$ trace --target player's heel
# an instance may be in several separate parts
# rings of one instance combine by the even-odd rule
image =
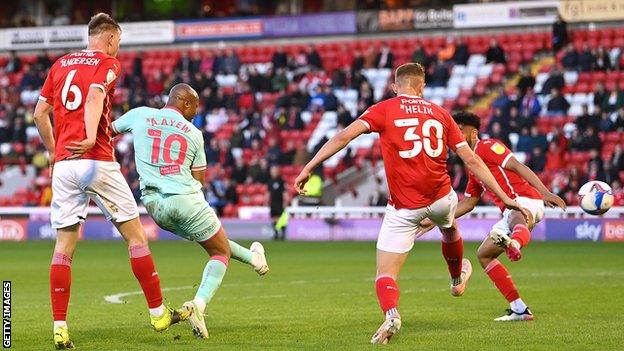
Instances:
[[[499,247],[504,249],[506,254],[511,261],[517,261],[522,258],[522,254],[520,250],[515,246],[512,239],[506,234],[497,230],[493,230],[489,233],[489,237],[494,244]]]

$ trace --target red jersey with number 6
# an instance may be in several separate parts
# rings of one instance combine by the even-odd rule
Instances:
[[[513,199],[520,197],[524,197],[532,199],[542,199],[541,194],[522,177],[513,171],[505,169],[507,162],[513,157],[513,153],[500,141],[495,139],[484,139],[478,141],[474,151],[484,162],[495,178],[497,182],[508,196]],[[469,178],[465,193],[466,197],[480,197],[486,189],[482,183],[471,173],[469,173]],[[501,200],[491,192],[490,193],[496,204],[503,212],[505,208]]]
[[[72,154],[64,148],[72,141],[83,141],[86,137],[86,132],[84,120],[84,106],[90,87],[100,88],[106,95],[103,111],[98,127],[95,146],[81,157],[85,159],[89,159],[105,161],[114,161],[114,153],[110,128],[111,120],[110,114],[115,85],[120,73],[120,65],[117,59],[100,51],[82,50],[83,51],[68,54],[60,58],[54,63],[49,72],[41,91],[39,99],[54,106],[54,135],[56,143],[55,150],[55,162],[66,159]]]
[[[441,107],[420,97],[404,95],[399,96],[380,102],[367,109],[358,119],[368,127],[369,131],[379,133],[385,170],[390,194],[388,203],[398,209],[404,208],[411,209],[426,207],[452,191],[451,183],[446,166],[448,145],[454,152],[458,147],[468,146],[461,131],[448,112]]]

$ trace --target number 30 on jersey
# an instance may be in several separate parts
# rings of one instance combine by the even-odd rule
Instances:
[[[408,127],[404,135],[404,141],[413,141],[413,148],[409,150],[398,151],[401,158],[412,158],[417,156],[422,150],[424,148],[426,154],[431,157],[437,157],[441,155],[444,147],[442,141],[443,131],[443,127],[441,123],[434,119],[429,119],[424,122],[421,127],[422,141],[420,135],[416,133],[417,127],[419,127],[420,121],[416,118],[409,118],[405,119],[399,119],[394,121],[395,127]],[[431,138],[437,139],[436,148],[432,148]]]

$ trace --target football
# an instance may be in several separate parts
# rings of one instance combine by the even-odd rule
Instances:
[[[610,209],[614,202],[614,198],[611,187],[603,181],[589,181],[580,188],[578,193],[580,206],[586,213],[594,215],[600,215],[605,213]]]

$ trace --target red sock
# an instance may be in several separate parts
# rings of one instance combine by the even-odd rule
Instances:
[[[522,247],[524,247],[530,242],[531,238],[531,234],[529,230],[526,225],[520,224],[518,224],[514,226],[511,238],[517,241],[521,246]]]
[[[389,310],[397,307],[400,294],[399,288],[396,282],[392,277],[386,276],[379,276],[376,280],[376,291],[380,306],[383,312],[385,313]]]
[[[162,293],[161,293],[159,277],[154,265],[152,257],[148,245],[136,245],[129,247],[129,251],[131,266],[134,274],[140,284],[146,299],[149,308],[155,308],[162,305]]]
[[[495,258],[485,269],[486,273],[494,283],[497,288],[501,293],[507,300],[508,302],[512,302],[520,297],[511,276],[504,266]]]
[[[68,304],[70,296],[71,276],[71,267],[72,259],[69,257],[59,252],[54,252],[50,268],[50,292],[53,317],[54,321],[65,321],[67,314]]]
[[[445,259],[447,263],[449,272],[452,278],[458,278],[461,276],[463,253],[464,246],[463,244],[463,240],[460,236],[459,238],[453,242],[448,242],[442,241],[442,252]]]

